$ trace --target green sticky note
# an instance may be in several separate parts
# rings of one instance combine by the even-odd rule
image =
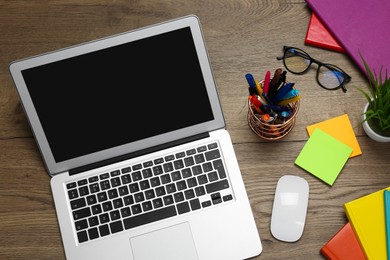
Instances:
[[[295,164],[299,166],[323,181],[332,186],[348,159],[353,150],[353,149],[330,135],[326,133],[318,128],[316,128],[311,135],[295,161]]]

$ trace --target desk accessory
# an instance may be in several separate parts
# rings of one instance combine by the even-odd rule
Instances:
[[[390,43],[390,36],[388,26],[390,23],[390,1],[383,1],[361,0],[358,3],[353,0],[329,0],[325,1],[321,0],[306,0],[306,2],[312,10],[344,49],[360,68],[362,72],[366,73],[364,66],[359,54],[360,52],[374,72],[378,74],[381,68],[390,71],[390,53],[389,49]]]
[[[344,53],[345,51],[344,50],[334,38],[332,34],[330,34],[326,27],[325,27],[315,14],[314,12],[313,12],[310,19],[305,39],[305,44],[334,51],[340,52]]]
[[[343,115],[326,120],[306,127],[309,137],[317,127],[340,141],[344,143],[353,149],[353,152],[351,153],[350,158],[357,156],[362,154],[360,147],[347,114],[343,114]]]
[[[329,63],[325,63],[311,57],[308,53],[301,49],[295,47],[287,46],[283,46],[283,56],[275,58],[278,60],[283,60],[283,63],[287,70],[295,74],[302,74],[308,71],[312,63],[318,64],[316,78],[317,83],[323,88],[329,90],[336,90],[341,88],[343,92],[347,91],[345,84],[351,81],[351,77],[340,68],[337,66]]]
[[[293,175],[284,175],[279,179],[276,187],[271,218],[271,225],[270,227],[272,235],[277,239],[286,242],[294,242],[300,239],[303,233],[306,219],[309,195],[309,184],[304,178]]]
[[[363,250],[368,259],[381,260],[387,260],[387,253],[385,225],[384,196],[384,189],[382,189],[344,204],[344,208],[345,212]],[[389,186],[386,190],[390,190]]]
[[[380,71],[379,75],[375,75],[362,57],[363,62],[369,79],[368,89],[369,91],[367,92],[358,87],[358,89],[364,96],[367,100],[367,103],[364,109],[362,124],[363,122],[363,128],[368,136],[374,140],[381,142],[390,142],[390,79],[388,76],[387,72]]]
[[[259,82],[254,79],[253,75],[249,73],[245,75],[247,81],[249,85],[248,110],[247,118],[249,126],[256,135],[266,140],[278,140],[289,134],[295,124],[296,116],[299,110],[300,98],[298,91],[294,87],[294,83],[288,82],[286,84],[286,72],[279,69],[274,72],[274,76],[271,80],[270,71],[266,72],[265,79]]]
[[[299,166],[329,185],[332,186],[348,159],[353,149],[335,138],[318,128],[316,128],[311,135],[295,161],[295,164]]]
[[[364,260],[366,259],[363,251],[349,222],[348,222],[320,249],[320,253],[328,260]]]

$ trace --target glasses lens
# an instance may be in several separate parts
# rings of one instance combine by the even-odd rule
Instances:
[[[317,79],[321,86],[328,89],[335,89],[341,86],[345,80],[345,74],[341,71],[336,68],[335,68],[331,66],[325,65],[320,67],[318,70]]]
[[[288,70],[294,73],[302,73],[306,71],[310,65],[311,63],[310,58],[308,54],[298,49],[292,48],[290,48],[285,51],[284,60],[285,65]]]

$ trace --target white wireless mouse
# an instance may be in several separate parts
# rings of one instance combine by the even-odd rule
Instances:
[[[270,227],[272,235],[277,239],[286,242],[295,242],[302,236],[305,224],[309,194],[309,186],[307,181],[303,178],[291,175],[285,175],[280,178],[277,184],[274,200],[271,219],[271,227]]]

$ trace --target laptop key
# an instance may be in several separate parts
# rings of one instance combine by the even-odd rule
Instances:
[[[70,201],[71,208],[72,210],[84,207],[85,205],[86,207],[86,203],[85,198],[81,198],[74,200]]]
[[[116,233],[122,231],[123,229],[123,225],[121,220],[118,220],[118,221],[110,223],[110,228],[112,233]]]
[[[71,182],[73,183],[69,183],[66,185],[67,189],[72,189],[76,187],[76,185],[77,187],[76,182]]]
[[[175,206],[172,206],[174,205],[163,208],[162,208],[142,214],[128,218],[124,219],[123,221],[125,229],[129,229],[132,228],[146,224],[160,220],[175,216],[177,214]]]
[[[68,193],[69,199],[71,199],[78,198],[79,196],[77,190],[78,189],[72,189],[74,190],[69,190]]]
[[[82,231],[77,233],[79,243],[82,243],[88,241],[88,236],[86,231]]]
[[[75,221],[76,220],[91,216],[91,211],[89,207],[85,208],[79,210],[73,211],[73,215]]]
[[[208,144],[208,148],[209,150],[214,149],[218,147],[218,144],[216,143],[210,143],[212,144]]]
[[[174,161],[174,166],[176,170],[179,169],[184,168],[184,164],[183,160],[179,159],[179,160]]]
[[[211,183],[206,185],[206,187],[207,193],[211,193],[225,189],[229,188],[229,185],[227,180],[225,179],[220,181]]]
[[[82,230],[88,228],[88,223],[86,219],[85,219],[75,222],[75,226],[77,231]]]
[[[99,185],[98,183],[94,183],[89,186],[90,188],[91,193],[95,193],[100,191]]]
[[[186,201],[183,202],[178,204],[177,205],[177,209],[179,214],[183,214],[188,212],[190,211],[190,207],[188,202]]]
[[[221,157],[220,153],[218,149],[214,149],[216,150],[212,150],[205,153],[206,159],[208,161],[219,158]]]
[[[200,209],[201,207],[199,199],[194,199],[190,201],[191,209],[194,210]]]
[[[95,239],[99,237],[98,229],[96,228],[92,228],[88,230],[89,238],[92,239],[90,240]]]
[[[202,164],[203,172],[205,172],[205,173],[213,170],[212,164],[209,162],[207,163]]]
[[[105,214],[101,214],[99,217],[100,222],[101,224],[109,222],[109,217],[108,213],[103,213]]]
[[[221,159],[220,159],[213,161],[214,170],[215,168],[218,172],[220,179],[226,178],[226,173]]]
[[[102,236],[102,237],[110,234],[109,228],[107,224],[105,225],[99,226],[100,235]]]

